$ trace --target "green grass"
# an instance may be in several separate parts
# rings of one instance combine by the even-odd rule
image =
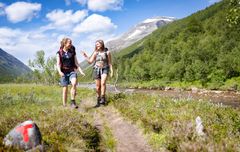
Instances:
[[[47,151],[99,151],[100,139],[99,132],[92,124],[91,118],[87,115],[76,110],[71,110],[68,108],[62,108],[61,91],[61,87],[54,86],[30,85],[3,84],[5,85],[0,85],[0,116],[0,151],[12,151],[13,149],[3,146],[3,140],[4,136],[13,128],[18,124],[22,122],[30,119],[34,121],[38,126],[41,132],[44,144],[46,145]],[[82,89],[78,89],[77,102],[79,103],[81,99],[93,95],[93,91],[86,90]]]
[[[101,138],[103,142],[101,142],[103,147],[105,147],[103,148],[107,150],[105,151],[109,151],[113,152],[116,151],[116,140],[113,135],[112,132],[111,128],[109,128],[109,126],[105,123],[104,122],[103,129],[102,133]]]
[[[229,107],[216,105],[206,101],[180,100],[165,98],[155,95],[148,95],[134,94],[130,95],[122,94],[117,94],[110,97],[111,104],[115,106],[125,117],[130,119],[144,129],[145,133],[149,140],[150,145],[154,148],[155,151],[226,151],[240,151],[240,110]],[[204,137],[198,136],[195,130],[195,120],[197,116],[201,117],[203,123],[205,135]]]
[[[225,90],[228,90],[226,89],[231,90],[238,90],[239,92],[240,88],[240,77],[235,77],[233,78],[232,78],[226,81],[225,83],[221,88]]]
[[[181,100],[165,98],[155,95],[147,95],[135,94],[129,95],[123,94],[109,95],[110,105],[114,106],[121,112],[123,116],[130,119],[144,129],[148,141],[155,151],[240,151],[240,110],[225,106],[215,105],[206,101]],[[13,151],[17,150],[3,146],[3,139],[8,132],[18,124],[29,119],[33,120],[38,126],[42,134],[44,144],[46,145],[47,151],[114,151],[116,146],[116,142],[109,127],[105,124],[101,133],[93,126],[93,113],[98,111],[94,109],[87,112],[81,112],[62,107],[61,94],[61,87],[55,86],[48,86],[28,84],[2,84],[0,87],[0,151]],[[200,116],[203,122],[204,130],[206,136],[202,137],[197,135],[195,129],[195,120],[197,116]],[[78,88],[77,101],[79,104],[80,100],[93,97],[95,93],[93,91]]]

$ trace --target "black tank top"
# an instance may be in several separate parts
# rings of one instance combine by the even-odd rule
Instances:
[[[66,52],[62,50],[58,51],[59,56],[60,54],[61,70],[63,72],[70,72],[74,71],[75,67],[76,69],[77,67],[75,64],[75,59],[74,61],[75,55],[76,55],[75,50],[71,49],[67,51]]]

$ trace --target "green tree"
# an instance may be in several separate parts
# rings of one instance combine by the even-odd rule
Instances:
[[[239,8],[239,0],[224,0],[183,19],[175,21],[158,29],[148,36],[131,46],[123,50],[117,55],[120,62],[118,64],[120,76],[120,81],[147,81],[152,80],[163,81],[167,80],[174,81],[200,82],[204,86],[213,83],[222,85],[229,79],[240,76],[240,34],[240,25],[229,27],[229,22],[226,22],[226,18],[230,15],[236,19],[238,19],[240,15]],[[239,12],[234,14],[229,14],[229,9],[233,9],[233,12]],[[234,25],[240,23],[233,21]]]
[[[33,79],[32,77],[33,82],[38,83],[51,84],[55,84],[57,81],[58,77],[56,69],[56,57],[50,57],[46,59],[45,58],[45,52],[42,50],[36,52],[35,59],[31,61],[30,59],[29,61],[29,65],[33,70]]]
[[[240,25],[240,0],[230,0],[229,5],[230,6],[229,9],[227,19],[228,23],[229,21],[230,26],[233,26]]]

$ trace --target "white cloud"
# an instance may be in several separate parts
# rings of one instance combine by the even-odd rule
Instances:
[[[83,10],[74,12],[73,10],[66,10],[68,11],[60,10],[54,10],[45,15],[49,22],[49,24],[35,29],[24,30],[20,29],[14,29],[6,27],[0,27],[0,44],[1,48],[16,57],[20,60],[27,65],[29,59],[33,60],[37,51],[44,50],[46,57],[55,56],[59,48],[61,39],[64,37],[69,37],[73,40],[73,44],[74,44],[77,50],[77,55],[79,62],[83,61],[84,59],[80,54],[80,50],[85,50],[90,56],[94,48],[95,42],[98,39],[102,39],[105,41],[114,37],[113,33],[117,26],[112,22],[110,18],[96,14],[88,16],[88,10]]]
[[[78,61],[81,62],[85,59],[80,54],[81,49],[86,51],[88,55],[91,55],[94,48],[95,42],[98,39],[103,39],[105,42],[113,37],[114,37],[113,33],[105,32],[104,31],[91,33],[73,34],[66,35],[66,32],[62,33],[54,31],[48,32],[44,32],[40,30],[29,31],[25,31],[20,29],[14,29],[6,27],[0,27],[0,45],[3,50],[11,54],[27,65],[30,58],[31,60],[35,59],[35,56],[36,52],[40,50],[44,50],[45,51],[45,55],[46,57],[55,56],[57,51],[58,51],[60,45],[60,41],[61,41],[63,37],[69,37],[73,40],[73,44],[76,48]]]
[[[20,36],[21,35],[21,31],[17,29],[15,30],[10,29],[12,28],[5,27],[1,27],[0,30],[0,36],[1,40],[4,38],[8,39],[9,37],[9,39],[13,38],[17,36]]]
[[[0,2],[0,16],[5,14],[4,8],[5,6],[5,4]]]
[[[74,0],[81,5],[86,5],[87,4],[87,0]]]
[[[88,0],[88,9],[94,11],[99,11],[114,10],[120,10],[122,8],[123,4],[123,0]]]
[[[8,46],[15,45],[15,40],[14,38],[21,36],[21,31],[19,30],[13,30],[9,28],[5,27],[1,28],[0,29],[0,45],[4,50],[4,46]]]
[[[84,33],[76,35],[71,35],[70,38],[72,38],[73,42],[73,44],[76,48],[77,55],[78,59],[78,61],[82,62],[84,59],[83,55],[82,57],[80,51],[84,50],[89,56],[92,54],[94,49],[96,40],[101,39],[105,41],[103,42],[107,42],[108,39],[112,39],[115,35],[112,34],[114,33],[110,33],[98,32],[99,33],[84,34]]]
[[[57,41],[57,36],[52,37],[51,35],[46,34],[36,31],[25,31],[18,29],[13,29],[6,27],[0,27],[0,45],[3,50],[11,54],[16,57],[20,60],[27,65],[29,59],[33,60],[35,57],[36,51],[43,50],[45,51],[47,57],[55,55],[59,47],[59,41]]]
[[[4,7],[6,5],[4,3],[0,2],[0,8]]]
[[[83,6],[87,4],[87,0],[64,0],[66,5],[68,6],[72,4],[72,2],[76,2],[81,5]]]
[[[71,5],[71,0],[64,0],[66,5],[68,6]]]
[[[68,6],[72,4],[72,2],[76,2],[82,6],[88,5],[88,9],[94,11],[98,11],[115,10],[121,10],[121,9],[123,5],[123,0],[64,0],[66,5]]]
[[[41,9],[41,4],[37,3],[18,2],[17,2],[10,5],[5,8],[5,12],[7,16],[8,20],[14,23],[20,22],[26,20],[30,20],[37,15],[37,14]]]
[[[107,17],[96,14],[93,14],[87,18],[81,23],[74,28],[73,31],[75,33],[88,33],[99,32],[103,33],[110,32],[117,28],[117,26],[111,22],[111,19]]]
[[[78,11],[77,10],[74,14],[72,10],[68,10],[64,12],[65,11],[58,9],[60,10],[54,10],[46,15],[47,19],[51,22],[48,26],[45,26],[45,29],[54,29],[67,30],[71,29],[74,25],[74,24],[78,23],[84,19],[88,14],[88,11],[84,10]]]
[[[115,37],[114,32],[114,31],[117,27],[116,25],[112,23],[110,18],[96,14],[93,14],[87,18],[81,23],[75,27],[71,36],[69,36],[73,39],[73,43],[78,51],[78,57],[80,62],[84,60],[85,59],[81,56],[79,51],[81,50],[85,50],[89,56],[90,55],[91,55],[93,51],[95,45],[95,41],[99,39],[106,41]]]
[[[73,41],[73,45],[75,45],[79,62],[83,61],[84,59],[80,54],[81,49],[82,50],[86,50],[86,51],[89,55],[92,53],[95,43],[96,39],[101,39],[106,40],[112,37],[112,33],[106,33],[102,32],[89,34],[73,35],[70,34],[68,35],[65,33],[62,34],[58,32],[52,32],[30,31],[26,31],[19,29],[14,29],[6,27],[0,27],[0,45],[3,50],[11,54],[27,65],[30,58],[31,60],[35,59],[35,56],[36,52],[40,50],[44,50],[45,54],[46,57],[55,56],[57,51],[58,51],[60,45],[60,41],[61,41],[63,37],[70,37]]]

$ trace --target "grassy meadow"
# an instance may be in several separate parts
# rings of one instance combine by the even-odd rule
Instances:
[[[175,99],[163,98],[157,95],[135,94],[130,95],[122,94],[117,94],[110,97],[111,103],[109,103],[119,110],[123,116],[132,121],[143,129],[150,145],[153,147],[154,151],[240,151],[240,110],[225,106],[220,105],[216,105],[206,101],[199,101]],[[196,125],[195,120],[198,116],[201,118],[204,129],[203,128],[204,136],[199,136],[196,132]]]
[[[5,85],[0,85],[0,116],[0,151],[14,151],[18,149],[11,149],[4,147],[3,143],[3,139],[6,134],[13,128],[18,124],[22,122],[30,119],[34,121],[38,126],[41,132],[44,145],[47,151],[79,151],[80,148],[83,151],[100,151],[100,138],[98,130],[93,126],[92,119],[83,113],[81,113],[76,110],[71,110],[70,108],[66,108],[62,107],[61,94],[61,87],[57,86],[30,85],[3,84]],[[77,102],[79,103],[82,97],[92,96],[93,92],[88,90],[78,89]]]
[[[142,129],[148,142],[155,151],[240,151],[240,110],[238,109],[222,105],[218,105],[205,101],[199,100],[199,101],[164,98],[158,95],[138,94],[121,94],[108,94],[109,106],[113,106],[128,120],[132,122]],[[18,124],[29,119],[33,120],[38,126],[41,131],[44,145],[47,151],[115,151],[117,143],[112,133],[112,130],[105,121],[101,133],[94,125],[94,113],[102,113],[97,109],[92,109],[82,112],[62,107],[61,94],[61,87],[57,86],[49,86],[29,84],[0,84],[0,91],[0,151],[21,151],[16,149],[5,147],[3,144],[3,139],[8,132]],[[77,103],[80,103],[80,100],[95,99],[95,92],[92,90],[78,88],[77,95]],[[204,129],[203,128],[204,136],[197,135],[195,119],[199,116],[201,118]]]

